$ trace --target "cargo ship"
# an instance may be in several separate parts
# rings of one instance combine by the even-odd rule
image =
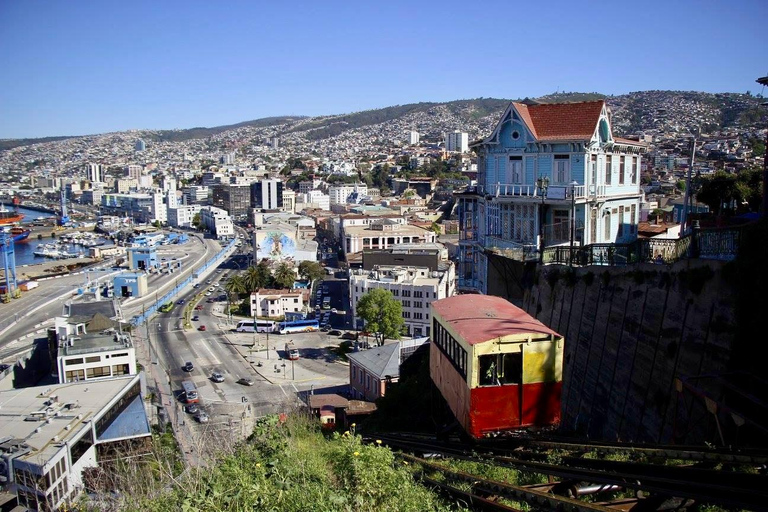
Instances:
[[[18,243],[27,241],[28,238],[31,232],[31,230],[20,227],[13,227],[10,232],[13,236],[14,242]]]
[[[0,203],[0,225],[6,225],[16,223],[21,221],[24,217],[24,215],[19,213],[16,211],[8,210],[4,205]]]

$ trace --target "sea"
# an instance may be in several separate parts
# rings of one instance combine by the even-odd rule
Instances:
[[[54,240],[49,236],[41,240],[37,240],[36,235],[30,235],[26,241],[21,243],[16,243],[14,247],[16,266],[31,265],[51,261],[50,258],[33,255],[37,249],[38,245],[46,243],[52,243]],[[40,218],[55,216],[52,213],[42,212],[21,207],[17,210],[25,216],[21,222],[22,225],[28,224]],[[67,247],[67,252],[76,253],[83,249],[87,253],[87,249],[82,248],[81,246],[72,245]],[[6,208],[13,208],[9,204]],[[51,228],[52,233],[55,230]]]

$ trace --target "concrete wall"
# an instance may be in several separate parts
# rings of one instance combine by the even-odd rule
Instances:
[[[531,286],[525,289],[522,308],[565,337],[565,350],[562,425],[565,430],[587,435],[592,439],[657,442],[683,442],[718,441],[713,415],[707,413],[702,400],[690,397],[678,403],[674,385],[674,376],[691,376],[729,371],[736,328],[734,280],[721,262],[694,260],[670,266],[644,265],[626,269],[597,267],[575,269],[571,275],[567,268],[550,266],[538,271]],[[724,424],[724,429],[736,427]]]

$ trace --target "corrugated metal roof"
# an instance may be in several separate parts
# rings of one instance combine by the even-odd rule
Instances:
[[[348,358],[356,364],[364,368],[370,373],[382,379],[387,376],[394,377],[399,377],[399,361],[400,343],[397,342],[354,353],[348,354]]]

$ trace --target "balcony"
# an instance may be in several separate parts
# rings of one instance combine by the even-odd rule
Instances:
[[[576,200],[595,200],[604,198],[626,196],[639,194],[639,190],[636,185],[629,186],[599,185],[549,185],[545,199],[554,200],[570,200],[574,193]],[[504,184],[498,183],[488,187],[477,185],[477,193],[499,197],[541,198],[541,193],[538,187],[534,184],[527,185],[523,184]]]
[[[485,249],[499,255],[518,261],[536,261],[538,258],[538,250],[535,243],[522,243],[491,236],[485,237]]]

